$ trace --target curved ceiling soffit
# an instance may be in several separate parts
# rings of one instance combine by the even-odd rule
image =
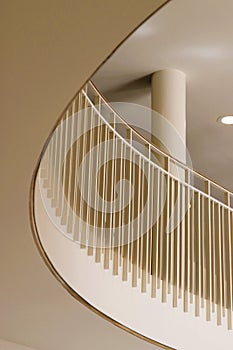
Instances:
[[[74,97],[72,97],[62,112],[51,131],[46,141],[37,161],[36,165],[34,170],[30,187],[29,202],[29,207],[30,223],[34,241],[41,256],[46,265],[50,271],[57,280],[66,290],[69,294],[82,304],[99,316],[108,321],[112,324],[125,331],[129,333],[162,349],[175,350],[174,348],[168,346],[158,342],[143,335],[131,329],[117,321],[113,319],[99,310],[87,301],[82,297],[73,289],[69,286],[56,269],[53,265],[48,256],[41,242],[39,234],[37,227],[35,216],[35,190],[36,180],[41,161],[52,136],[54,131],[62,118],[64,112],[67,108]],[[82,86],[80,91],[92,77],[117,50],[136,30],[158,11],[172,0],[162,0],[156,9],[148,16],[115,47],[112,51],[102,62],[85,82]]]

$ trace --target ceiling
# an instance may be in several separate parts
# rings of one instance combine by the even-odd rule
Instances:
[[[46,139],[56,120],[70,99],[119,43],[146,17],[162,4],[164,0],[136,2],[132,0],[100,0],[97,5],[93,0],[82,1],[62,0],[42,0],[38,2],[26,0],[16,1],[2,0],[1,4],[0,25],[1,54],[0,59],[1,108],[0,141],[1,162],[0,201],[1,236],[0,251],[0,338],[41,350],[108,349],[147,350],[157,348],[130,335],[97,316],[81,305],[67,293],[51,274],[40,257],[32,238],[29,219],[29,189],[34,167]],[[0,349],[5,350],[4,342],[0,342]],[[17,349],[13,344],[10,349]]]
[[[181,70],[186,74],[187,84],[187,144],[194,168],[231,190],[233,190],[233,126],[225,126],[215,121],[220,115],[233,114],[233,26],[232,18],[233,8],[232,0],[215,1],[211,0],[172,0],[138,29],[115,53],[101,68],[94,77],[95,83],[110,101],[123,101],[139,103],[150,107],[150,77],[153,72],[163,69],[170,68]]]

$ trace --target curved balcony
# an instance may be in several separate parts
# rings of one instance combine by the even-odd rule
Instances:
[[[230,192],[153,145],[122,119],[105,100],[92,83],[88,82],[69,104],[47,141],[34,176],[32,196],[32,212],[34,236],[39,249],[48,266],[69,292],[98,313],[127,330],[152,342],[162,348],[196,349],[201,344],[211,345],[213,350],[219,348],[223,336],[230,343],[230,331],[232,327],[232,289],[233,271],[232,260],[233,238],[232,216],[233,196]],[[193,326],[200,337],[193,337]]]

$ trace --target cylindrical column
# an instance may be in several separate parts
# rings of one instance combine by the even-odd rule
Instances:
[[[185,163],[186,131],[186,83],[185,74],[179,70],[171,69],[166,69],[154,73],[152,77],[152,89],[151,93],[152,99],[152,108],[156,113],[152,113],[152,133],[157,141],[157,146],[161,147],[169,153]],[[162,115],[165,119],[161,118],[158,115]],[[169,123],[165,123],[167,119]]]

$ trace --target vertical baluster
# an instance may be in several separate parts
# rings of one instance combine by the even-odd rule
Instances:
[[[74,173],[75,171],[74,180],[74,196],[73,213],[72,228],[73,236],[73,240],[80,242],[80,228],[81,224],[80,207],[80,200],[81,196],[80,189],[80,182],[81,180],[79,176],[79,169],[81,160],[82,148],[82,143],[80,140],[82,137],[83,132],[82,128],[83,124],[83,117],[84,97],[81,91],[78,96],[77,107],[77,113],[75,126],[75,137],[76,141],[74,149]]]
[[[76,157],[76,167],[77,171],[76,180],[76,219],[74,223],[74,233],[75,239],[81,243],[82,237],[81,238],[81,233],[83,229],[82,222],[82,213],[81,215],[82,199],[81,191],[82,183],[82,177],[80,172],[80,168],[83,157],[84,145],[83,139],[84,135],[84,130],[85,104],[86,104],[85,99],[85,95],[83,94],[84,90],[83,89],[79,95],[79,104],[78,121],[77,125],[79,138],[78,141]]]
[[[87,206],[87,227],[88,243],[88,247],[87,252],[88,256],[92,256],[94,252],[93,248],[94,242],[93,220],[92,216],[91,215],[91,210],[92,208],[90,207],[91,199],[93,195],[93,191],[92,190],[95,182],[96,176],[96,174],[93,174],[94,165],[93,154],[93,150],[95,145],[94,142],[94,131],[95,133],[94,124],[94,111],[92,105],[90,108],[90,128],[88,132],[89,140],[87,147],[87,151],[89,152],[89,161],[86,165],[86,169],[89,169],[87,179],[88,177],[87,190],[87,197],[88,201]],[[95,156],[96,158],[96,153]]]
[[[107,154],[107,159],[105,179],[105,185],[104,198],[105,202],[104,207],[104,251],[103,249],[104,255],[104,269],[109,269],[110,248],[110,240],[108,227],[107,216],[107,208],[109,200],[108,196],[109,192],[109,187],[111,187],[111,180],[109,176],[110,173],[111,175],[111,160],[113,144],[113,134],[107,125],[108,133]]]
[[[163,195],[163,175],[158,167],[157,172],[157,180],[156,187],[157,191],[156,198],[157,207],[156,220],[156,242],[155,244],[156,248],[155,263],[155,279],[154,281],[155,286],[154,288],[156,294],[156,288],[160,288],[160,278],[161,274],[160,274],[161,244],[161,233],[160,229],[161,223],[161,215],[163,210],[162,205],[161,199]]]
[[[227,320],[228,330],[232,330],[232,251],[231,230],[231,217],[230,204],[231,206],[230,199],[230,194],[226,192],[225,196],[225,200],[226,204],[229,208],[225,209],[225,214],[224,218],[225,222],[225,231],[226,253],[226,300],[227,316]]]
[[[75,221],[74,228],[75,235],[79,237],[79,242],[81,245],[82,238],[81,234],[83,229],[83,224],[82,219],[83,221],[82,212],[82,195],[81,191],[82,187],[82,176],[80,167],[81,167],[82,162],[83,158],[84,146],[84,139],[85,129],[84,131],[85,123],[84,125],[85,117],[85,111],[86,99],[84,94],[84,90],[82,90],[80,94],[80,101],[79,106],[80,104],[80,110],[78,114],[79,138],[79,143],[78,148],[79,152],[77,154],[78,175],[76,181],[77,181],[76,186],[77,190],[76,201],[76,212],[77,216]]]
[[[69,162],[69,160],[67,156],[68,149],[68,144],[70,136],[70,125],[69,118],[70,112],[69,107],[66,113],[66,118],[64,122],[65,124],[65,129],[64,127],[65,134],[64,136],[65,138],[63,158],[64,159],[63,168],[62,175],[63,173],[62,180],[62,188],[63,186],[62,193],[62,202],[61,219],[61,223],[62,225],[66,225],[67,221],[67,198],[68,188],[69,178],[69,174],[67,170]]]
[[[202,280],[201,287],[201,307],[204,308],[204,304],[206,285],[206,278],[207,278],[205,266],[205,223],[205,199],[203,195],[201,197],[201,243],[202,247],[201,258],[201,282]]]
[[[54,188],[54,197],[52,202],[52,206],[57,209],[59,206],[60,184],[61,186],[61,166],[62,142],[62,138],[63,122],[61,121],[58,126],[57,129],[57,155],[55,171]]]
[[[168,235],[166,231],[169,215],[169,194],[170,180],[169,176],[164,174],[164,178],[165,182],[164,187],[166,190],[164,206],[162,213],[163,215],[163,219],[161,222],[162,231],[161,242],[162,249],[161,252],[162,257],[161,262],[161,271],[162,291],[162,296],[161,301],[166,303],[167,299],[167,278],[168,274],[167,272],[168,264],[167,260],[168,256]],[[166,159],[165,169],[168,170],[168,160]]]
[[[108,157],[109,151],[110,135],[110,131],[107,125],[105,126],[106,130],[106,141],[104,149],[105,156],[104,154],[103,176],[103,180],[102,199],[102,209],[101,211],[102,215],[101,219],[102,239],[102,253],[104,256],[104,269],[108,269],[109,265],[108,252],[109,241],[106,230],[106,220],[105,222],[106,216],[106,211],[107,197],[108,177],[108,170],[109,166]]]
[[[85,200],[87,192],[86,170],[83,165],[82,167],[80,186],[80,218],[82,223],[82,221],[86,222],[87,216],[86,205]],[[84,101],[83,122],[83,129],[82,138],[83,142],[82,147],[82,154],[80,162],[81,166],[87,153],[88,141],[87,137],[88,137],[87,133],[88,125],[88,102],[84,94]],[[83,223],[79,229],[80,229],[81,237],[80,248],[84,249],[85,247],[86,249],[87,239],[87,235],[86,228]],[[81,192],[82,189],[82,194]]]
[[[213,274],[214,268],[213,261],[214,263],[213,256],[213,238],[212,227],[212,223],[211,219],[212,219],[211,201],[211,197],[210,182],[209,185],[209,192],[210,198],[208,198],[208,224],[209,232],[208,230],[209,240],[209,280],[209,298],[210,298],[208,306],[210,308],[209,313],[211,316],[211,306],[213,298],[213,293],[214,295],[213,288]]]
[[[150,163],[148,163],[148,179],[147,190],[148,194],[147,203],[147,251],[146,255],[147,259],[146,264],[147,275],[147,279],[148,285],[151,281],[151,264],[152,238],[152,218],[151,214],[150,209],[152,206],[152,200],[153,186],[153,182],[151,181],[152,177],[152,167]],[[148,159],[151,160],[151,147],[149,144],[148,149]]]
[[[196,192],[194,192],[194,223],[194,258],[194,284],[195,306],[195,316],[200,316],[200,269],[201,265],[200,264],[201,246],[200,237],[201,239],[200,228],[201,230],[200,224],[201,226],[200,219],[200,193]]]
[[[130,146],[129,148],[128,146],[128,155],[129,159],[128,160],[127,173],[127,177],[130,185],[129,190],[129,196],[128,215],[128,255],[129,261],[128,268],[130,273],[132,268],[131,266],[132,264],[132,220],[133,222],[132,209],[133,205],[132,204],[132,159],[133,155],[132,146],[132,129],[128,129],[130,130],[127,130],[127,139],[129,140]]]
[[[188,310],[188,263],[189,265],[188,256],[188,246],[189,226],[189,188],[187,187],[185,187],[185,205],[187,206],[185,216],[185,223],[184,242],[184,287],[183,294],[184,292],[183,301],[184,305],[183,306],[184,312],[187,312]]]
[[[131,262],[132,282],[132,286],[135,275],[134,268],[134,256],[135,232],[135,153],[132,149],[131,160],[131,207],[130,227],[131,243]],[[133,134],[131,131],[130,140],[131,145],[133,145]]]
[[[119,203],[119,210],[118,208],[119,214],[118,218],[119,234],[119,266],[122,266],[122,258],[123,246],[122,233],[123,235],[122,228],[122,219],[123,215],[122,214],[122,210],[121,206],[123,195],[122,190],[122,188],[123,190],[121,181],[123,178],[123,170],[124,172],[123,166],[124,162],[123,164],[123,142],[121,141],[120,159],[119,170],[119,175],[118,180],[120,183],[119,195],[118,199]]]
[[[212,278],[212,283],[211,287],[212,291],[212,299],[211,297],[212,303],[212,311],[214,314],[215,310],[215,300],[216,282],[216,261],[215,263],[216,258],[215,254],[216,252],[215,243],[216,245],[216,240],[217,234],[216,236],[215,217],[215,211],[214,209],[215,203],[213,200],[211,203],[211,218],[212,226],[211,224],[212,236],[212,243],[211,247],[212,253],[212,272],[211,270]]]
[[[45,180],[44,185],[45,183],[45,187],[47,187],[47,197],[50,198],[52,197],[53,178],[54,162],[54,158],[55,140],[55,136],[54,134],[49,143],[49,157],[48,180]]]
[[[150,220],[151,234],[151,252],[150,256],[151,264],[151,296],[152,298],[156,297],[156,262],[157,253],[156,249],[157,235],[157,193],[156,185],[157,185],[156,179],[157,181],[156,174],[158,173],[158,169],[154,166],[152,166],[151,169],[151,195],[150,214],[151,222]]]
[[[210,218],[210,199],[208,198],[210,197],[204,199],[205,205],[205,229],[204,233],[205,237],[205,261],[206,275],[205,286],[206,312],[206,320],[209,321],[211,320],[211,311],[210,307],[211,293],[211,254],[210,243],[211,245],[210,237],[211,233]],[[210,184],[208,180],[206,183],[206,192],[208,196],[210,196]]]
[[[53,137],[55,138],[54,143],[55,141],[55,146],[53,170],[52,188],[51,195],[52,199],[51,201],[51,205],[52,207],[56,207],[56,192],[57,174],[58,170],[59,154],[59,134],[60,128],[58,127],[54,130]]]
[[[175,210],[174,212],[175,204],[175,181],[171,176],[170,181],[170,215],[169,219],[170,223],[169,234],[169,256],[168,285],[168,292],[170,295],[173,282],[173,275],[174,269],[173,271],[174,255],[174,239],[176,234],[176,230],[174,226],[175,224]]]
[[[137,184],[138,174],[135,169],[136,167],[136,161],[137,157],[135,153],[133,153],[133,167],[132,171],[133,189],[134,193],[132,207],[132,214],[133,222],[132,229],[131,233],[133,238],[132,251],[132,287],[136,287],[137,285],[137,272],[138,268],[137,257],[137,246],[138,242],[137,235],[137,226],[136,222],[137,218],[136,216],[137,212],[137,196],[138,188]]]
[[[158,278],[157,283],[159,289],[163,276],[163,249],[164,223],[165,219],[164,221],[165,212],[164,214],[165,208],[165,201],[166,193],[164,193],[166,186],[166,181],[164,173],[161,170],[160,175],[161,176],[160,181],[161,187],[159,199],[160,203],[160,208],[159,227],[159,239],[158,246],[159,244],[158,251]]]
[[[141,217],[140,234],[140,240],[141,244],[140,255],[141,275],[141,292],[144,293],[146,292],[146,278],[147,274],[146,267],[147,267],[146,263],[147,243],[147,232],[145,232],[146,224],[143,213],[144,213],[144,208],[146,201],[145,182],[146,175],[145,164],[145,160],[143,159],[141,160],[142,168],[142,177],[141,181],[142,185],[141,187],[140,208]]]
[[[113,258],[113,262],[114,274],[118,274],[118,269],[120,262],[120,227],[119,212],[119,208],[117,207],[118,197],[116,194],[115,186],[114,189],[114,215],[113,220],[114,218],[115,241],[115,245]],[[120,180],[120,166],[121,160],[119,160],[119,156],[121,153],[122,140],[118,138],[116,146],[116,158],[115,162],[114,179],[114,187]],[[116,116],[114,116],[115,130],[117,127],[116,120]]]
[[[143,250],[144,244],[143,246],[144,240],[144,233],[143,226],[144,222],[142,213],[143,209],[144,195],[144,160],[141,156],[141,164],[139,168],[139,170],[141,174],[141,184],[139,194],[139,215],[140,219],[139,230],[139,239],[138,237],[139,243],[139,267],[138,271],[139,273],[138,277],[141,278],[141,292],[145,292],[145,282],[144,263],[145,263],[143,259],[144,254]]]
[[[220,296],[221,284],[220,286],[221,281],[220,270],[221,270],[220,263],[221,259],[220,248],[221,250],[220,241],[220,232],[221,228],[220,227],[221,223],[220,218],[220,209],[218,203],[214,203],[215,211],[215,233],[216,241],[215,248],[216,250],[215,255],[216,257],[215,262],[216,278],[216,282],[215,286],[216,290],[215,297],[215,301],[217,308],[217,325],[221,324],[221,294]]]
[[[171,294],[172,290],[173,268],[173,262],[174,256],[173,258],[174,252],[174,180],[171,176],[170,179],[170,188],[169,209],[169,213],[168,222],[170,223],[168,227],[169,230],[168,235],[168,294]]]
[[[190,191],[190,247],[189,245],[190,253],[190,285],[189,289],[190,295],[190,304],[193,304],[194,288],[194,283],[195,275],[194,268],[195,260],[194,262],[195,256],[195,251],[194,253],[195,247],[195,240],[196,238],[194,224],[195,226],[195,216],[194,218],[195,213],[194,206],[195,206],[194,201],[194,192],[191,188]]]
[[[80,144],[80,129],[79,131],[80,125],[80,117],[82,106],[81,100],[82,102],[81,94],[79,94],[78,97],[77,105],[77,110],[78,114],[76,115],[75,132],[76,138],[75,136],[76,144],[75,142],[74,160],[75,158],[74,170],[75,174],[74,179],[74,198],[73,211],[72,230],[73,234],[73,238],[75,241],[79,241],[79,221],[80,219],[78,209],[78,199],[79,185],[78,172],[79,164]]]
[[[180,184],[180,230],[179,251],[180,255],[179,270],[179,283],[178,296],[180,300],[182,297],[182,292],[184,288],[184,275],[185,255],[185,217],[186,199],[185,186],[182,184]]]
[[[48,198],[49,198],[48,195],[48,191],[50,186],[50,182],[52,171],[51,172],[52,164],[52,142],[53,140],[51,139],[48,144],[47,148],[48,160],[48,167],[47,178],[45,178],[43,184],[45,189],[47,189],[46,193],[47,197]]]
[[[115,131],[112,132],[113,136],[112,143],[113,143],[112,152],[112,159],[110,160],[111,168],[111,176],[110,203],[110,212],[108,212],[107,216],[109,224],[109,228],[110,248],[110,253],[109,251],[110,256],[111,257],[109,257],[112,262],[113,258],[113,252],[114,240],[112,224],[113,222],[113,201],[112,203],[113,196],[112,198],[113,193],[112,188],[113,190],[114,182],[115,162],[116,142],[117,142],[116,138]],[[115,114],[110,111],[108,111],[109,115],[109,122],[110,126],[114,129],[115,128],[114,115]],[[104,107],[108,107],[107,105]]]
[[[103,178],[100,174],[101,168],[100,170],[102,160],[106,153],[102,151],[102,145],[105,141],[107,133],[106,130],[106,126],[104,126],[102,121],[97,112],[96,114],[98,135],[97,136],[97,150],[96,169],[96,173],[97,179],[96,177],[95,198],[95,207],[94,220],[95,240],[96,244],[95,255],[95,262],[98,263],[101,261],[101,256],[102,234],[102,222],[103,208],[101,200],[102,199],[101,194],[103,194],[103,183],[104,185],[103,179],[105,172],[103,172]],[[95,99],[95,107],[99,113],[101,109],[101,101],[98,95]]]
[[[113,275],[118,275],[119,257],[119,230],[116,226],[118,225],[119,228],[118,218],[116,214],[116,209],[117,211],[116,204],[115,205],[116,201],[115,189],[113,187],[114,195],[114,199],[113,197],[114,202],[114,206],[113,211],[114,215],[113,216],[113,225],[115,233],[114,236],[115,237],[114,242],[113,262]],[[113,161],[115,162],[114,169],[114,187],[116,184],[117,180],[117,176],[119,165],[118,157],[119,151],[121,144],[122,141],[120,140],[119,139],[116,145],[116,159]]]
[[[123,177],[121,183],[123,182],[122,187],[122,194],[123,192],[122,201],[122,233],[123,239],[122,256],[123,266],[122,275],[122,279],[123,281],[127,281],[128,275],[128,257],[129,259],[128,252],[128,248],[129,244],[128,239],[128,233],[126,230],[126,225],[128,217],[127,212],[125,208],[126,200],[125,198],[126,194],[125,187],[125,183],[127,167],[127,147],[124,143],[123,146]]]
[[[57,182],[58,184],[57,203],[56,208],[56,216],[61,217],[62,209],[63,189],[63,165],[65,164],[61,163],[64,161],[65,143],[66,127],[66,118],[67,110],[62,117],[60,123],[60,142],[59,155],[58,174]]]
[[[76,171],[74,167],[75,159],[75,143],[71,144],[69,159],[69,167],[68,172],[69,170],[68,191],[67,199],[68,205],[68,209],[67,228],[67,233],[72,233],[72,224],[73,214],[74,194],[74,184]],[[71,118],[71,140],[73,141],[75,140],[76,122],[75,111],[75,107],[76,101],[74,100],[72,104],[72,108],[71,115],[70,120]]]
[[[98,207],[97,209],[98,197],[99,194],[98,189],[98,180],[99,176],[98,172],[99,166],[99,159],[100,143],[101,125],[101,121],[96,110],[94,108],[93,113],[93,146],[95,149],[95,157],[93,157],[93,174],[92,181],[93,183],[91,195],[92,199],[93,206],[91,209],[91,224],[93,232],[93,253],[96,259],[96,250],[99,244],[98,237],[99,232],[98,231]],[[94,204],[93,201],[93,197],[94,199]]]
[[[77,112],[79,111],[79,96],[74,99],[74,100],[72,104],[72,110],[73,126],[72,124],[73,140],[72,149],[71,170],[72,174],[70,188],[71,186],[70,195],[70,200],[69,198],[70,208],[68,218],[67,230],[73,234],[73,239],[75,238],[74,223],[76,219],[77,200],[76,193],[77,187],[76,189],[77,181],[77,151],[78,151],[77,147],[78,141],[77,143],[78,131],[78,116]]]
[[[112,149],[111,166],[110,168],[111,172],[109,173],[110,183],[110,211],[108,215],[109,219],[108,218],[109,235],[110,243],[109,241],[110,255],[110,259],[112,259],[112,253],[113,247],[115,244],[114,232],[114,228],[113,224],[114,222],[115,209],[113,205],[114,199],[115,177],[115,165],[116,151],[117,153],[116,146],[117,140],[115,135],[113,133],[112,142]]]
[[[126,194],[126,188],[124,183],[124,196],[126,196],[127,200],[124,205],[125,209],[124,210],[124,234],[126,238],[127,243],[125,246],[125,256],[126,262],[125,271],[125,275],[126,281],[128,278],[128,273],[131,269],[130,264],[131,247],[130,236],[130,231],[131,233],[130,226],[130,208],[131,204],[130,203],[131,189],[129,186],[129,192],[128,190]],[[127,180],[129,184],[131,184],[130,165],[130,147],[127,145],[125,145],[125,181]],[[130,133],[129,130],[126,130],[127,135],[127,139],[131,138],[130,137]],[[130,204],[126,205],[127,201]]]
[[[233,254],[233,218],[232,203],[231,205],[231,209],[228,215],[229,215],[229,219],[228,217],[229,223],[229,232],[230,240],[231,244],[230,245],[232,254]],[[231,254],[232,259],[231,257],[231,279],[232,283],[233,283],[233,259],[233,258]],[[232,292],[231,296],[233,299],[233,284],[232,285],[231,288]],[[232,310],[231,311],[233,310],[233,300],[231,302],[232,306]]]
[[[224,212],[225,210],[223,206],[220,207],[221,225],[221,266],[222,286],[222,316],[225,317],[226,313],[226,240],[226,228],[225,217]]]
[[[185,236],[184,248],[185,250],[184,255],[185,253],[184,262],[184,301],[183,299],[184,305],[184,312],[188,312],[188,294],[190,290],[190,187],[189,189],[190,175],[189,170],[188,168],[187,179],[188,184],[185,189],[186,193],[186,198],[185,203],[186,207],[185,222],[185,231],[184,238]]]
[[[142,180],[141,167],[142,161],[141,156],[138,156],[138,170],[137,168],[138,176],[138,183],[137,202],[137,264],[138,268],[137,270],[138,274],[138,278],[141,278],[141,222],[140,218],[141,208],[142,188]]]
[[[173,241],[172,249],[173,251],[173,260],[172,258],[173,263],[171,268],[172,270],[172,285],[173,291],[172,296],[173,294],[173,307],[177,307],[178,288],[179,274],[179,266],[181,259],[180,253],[179,251],[179,247],[180,219],[180,185],[178,180],[173,180],[174,182],[174,203],[176,206],[177,212],[175,213],[174,211],[174,218],[175,218],[174,222],[175,228],[174,226]]]
[[[171,233],[170,229],[171,229],[170,225],[171,213],[171,178],[168,174],[167,179],[167,199],[166,208],[167,212],[166,217],[167,215],[166,222],[166,229],[165,233],[166,237],[166,278],[167,291],[167,295],[171,293],[170,278],[170,271],[171,251]],[[171,174],[171,166],[170,159],[168,159],[168,173]]]
[[[101,250],[103,254],[105,251],[105,244],[106,246],[105,239],[105,203],[106,197],[107,179],[108,159],[109,139],[109,129],[105,124],[104,129],[104,137],[103,141],[104,145],[103,166],[102,165],[103,171],[103,176],[100,180],[100,181],[99,185],[102,199],[101,208],[100,222],[100,226],[101,238],[100,236],[101,244]],[[107,260],[106,262],[106,259],[104,263],[106,267]]]

